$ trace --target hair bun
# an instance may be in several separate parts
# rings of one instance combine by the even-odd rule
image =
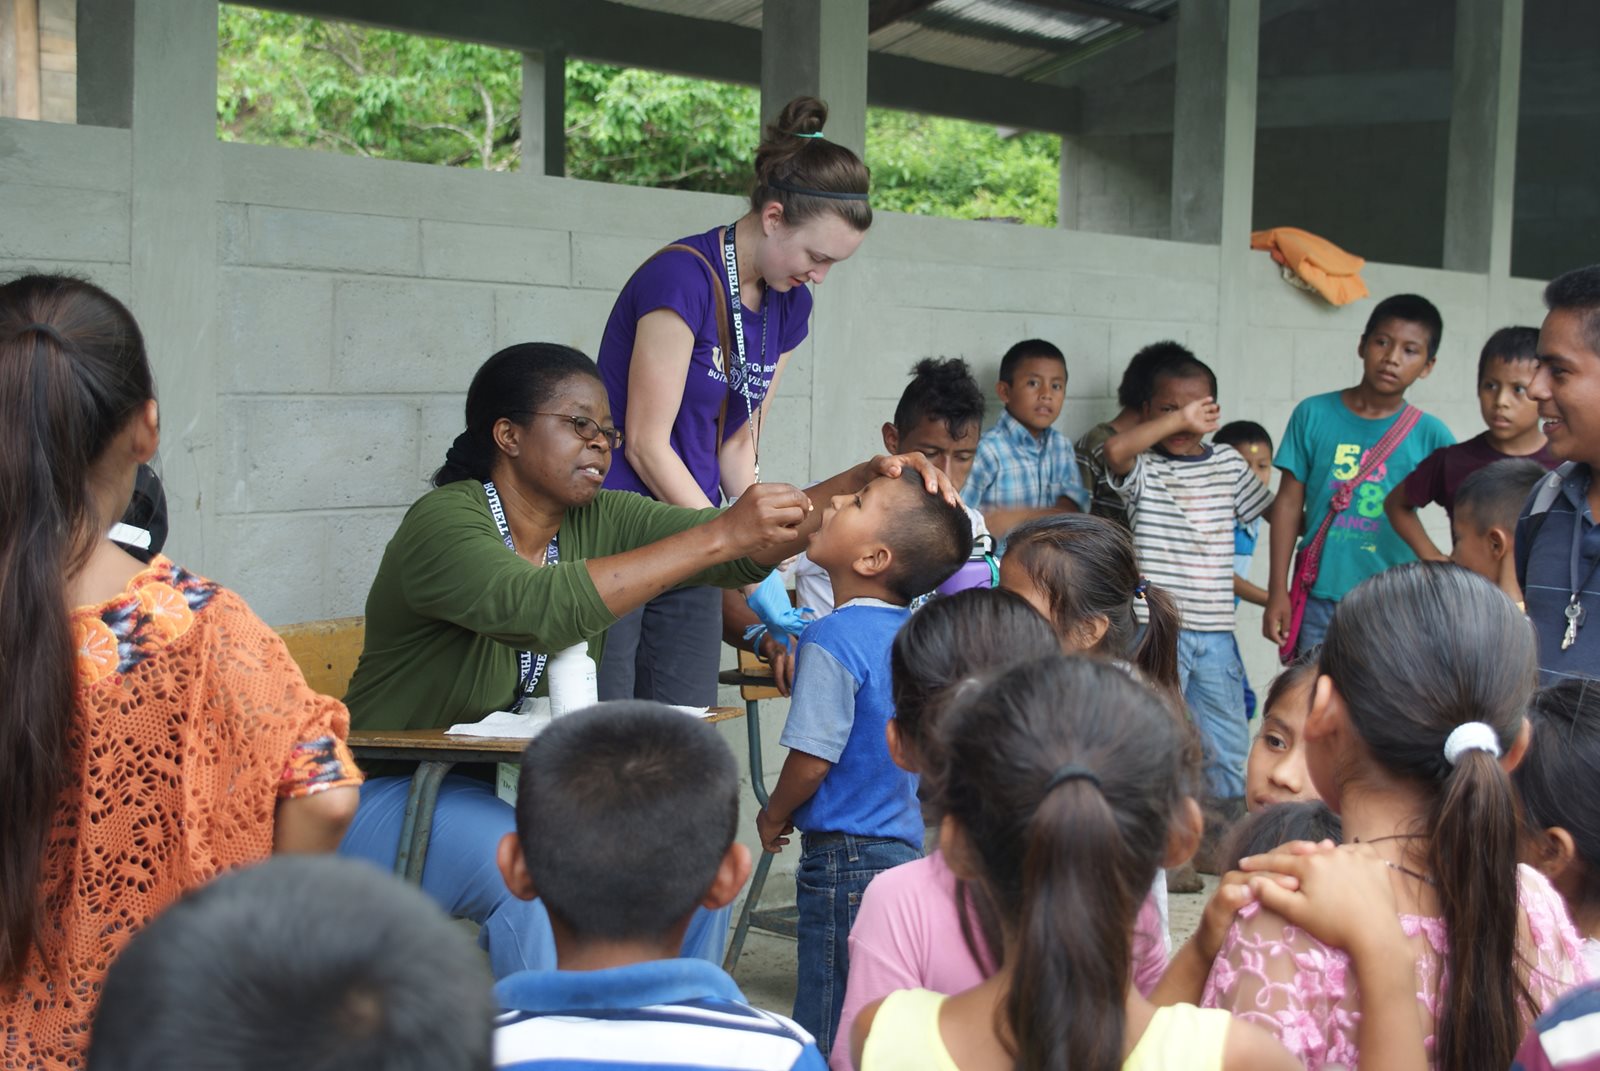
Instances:
[[[801,95],[788,102],[773,123],[767,127],[768,141],[784,136],[807,136],[817,134],[823,131],[829,113],[827,103],[815,97]]]

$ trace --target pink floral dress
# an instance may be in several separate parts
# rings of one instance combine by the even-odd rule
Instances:
[[[1254,903],[1241,910],[1214,962],[1201,1000],[1202,1006],[1222,1008],[1273,1033],[1311,1071],[1358,1066],[1359,995],[1346,953],[1329,947]],[[1580,943],[1560,897],[1541,874],[1526,866],[1519,866],[1519,901],[1524,916],[1518,946],[1531,965],[1527,984],[1541,1012],[1574,985],[1588,979]],[[1448,933],[1443,918],[1400,915],[1401,927],[1417,952],[1417,998],[1429,1032],[1426,1043],[1432,1064],[1433,1030],[1441,1004]]]

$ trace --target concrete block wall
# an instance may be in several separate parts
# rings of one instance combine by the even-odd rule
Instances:
[[[738,199],[510,174],[475,172],[219,143],[220,197],[193,210],[216,212],[216,248],[193,251],[216,269],[214,393],[216,482],[203,510],[210,536],[185,548],[186,563],[237,589],[272,624],[359,613],[385,543],[459,429],[469,377],[495,349],[517,341],[557,340],[593,353],[616,292],[642,258],[666,242],[737,216]],[[1009,344],[1032,335],[1053,339],[1068,353],[1070,381],[1060,429],[1073,436],[1115,411],[1114,391],[1126,359],[1147,342],[1176,337],[1217,368],[1226,418],[1257,419],[1278,435],[1295,399],[1356,381],[1355,345],[1371,301],[1338,310],[1285,284],[1264,253],[1227,265],[1218,247],[1093,233],[882,214],[858,256],[834,269],[817,293],[812,332],[783,379],[763,457],[771,478],[806,484],[881,449],[879,435],[916,359],[930,355],[967,357],[987,391]],[[34,267],[80,271],[120,296],[130,296],[130,156],[128,131],[0,120],[0,274]],[[1481,338],[1502,322],[1539,322],[1538,283],[1374,264],[1364,273],[1376,296],[1414,289],[1440,303],[1447,326],[1438,368],[1414,396],[1464,437],[1479,430],[1471,370]],[[1251,639],[1259,619],[1240,615],[1247,663],[1258,684],[1270,677],[1271,650]],[[775,744],[785,705],[767,703],[766,763],[770,775],[783,756]],[[1245,286],[1243,325],[1220,324],[1224,290]],[[174,401],[163,414],[174,436],[197,417]],[[151,355],[161,384],[174,356],[159,349]],[[723,732],[742,755],[743,723],[730,722]],[[1242,336],[1239,352],[1218,353],[1218,338]]]

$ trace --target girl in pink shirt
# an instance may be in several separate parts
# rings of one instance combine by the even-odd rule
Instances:
[[[994,912],[980,903],[974,887],[955,878],[938,850],[927,857],[886,871],[869,885],[849,937],[850,967],[837,1042],[828,1057],[833,1071],[853,1071],[848,1041],[853,1020],[862,1007],[899,989],[922,988],[949,995],[973,988],[1000,967],[990,950],[1001,947]],[[1004,590],[974,589],[928,603],[901,630],[892,649],[891,664],[896,715],[887,728],[891,753],[902,767],[919,772],[936,793],[941,763],[932,725],[950,688],[979,673],[1010,667],[1060,650],[1053,628],[1021,598]],[[1139,913],[1134,951],[1134,978],[1142,993],[1155,986],[1166,966],[1165,931],[1154,897],[1147,897]]]
[[[1415,958],[1414,990],[1431,1065],[1456,1071],[1501,1071],[1511,1064],[1519,1040],[1539,1011],[1586,974],[1575,933],[1557,894],[1536,870],[1518,865],[1518,809],[1508,773],[1521,759],[1529,741],[1525,717],[1536,680],[1534,641],[1525,619],[1502,593],[1481,578],[1448,564],[1412,563],[1368,579],[1344,597],[1327,635],[1305,728],[1306,766],[1319,794],[1342,819],[1344,840],[1376,852],[1388,868],[1401,931]],[[1202,1001],[1272,1030],[1311,1070],[1358,1065],[1361,1004],[1349,958],[1259,904],[1242,909],[1211,969]]]

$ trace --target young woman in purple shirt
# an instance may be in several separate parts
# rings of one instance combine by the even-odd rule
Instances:
[[[756,152],[750,210],[733,222],[677,242],[640,265],[618,296],[600,344],[598,364],[614,418],[626,436],[604,485],[692,508],[719,505],[761,479],[760,451],[771,398],[790,356],[806,335],[813,300],[805,284],[820,284],[833,264],[854,254],[871,222],[867,168],[853,152],[824,138],[825,103],[800,96],[769,125]],[[640,698],[704,706],[714,702],[721,636],[721,592],[709,587],[666,592],[611,628],[599,680],[601,699]]]

